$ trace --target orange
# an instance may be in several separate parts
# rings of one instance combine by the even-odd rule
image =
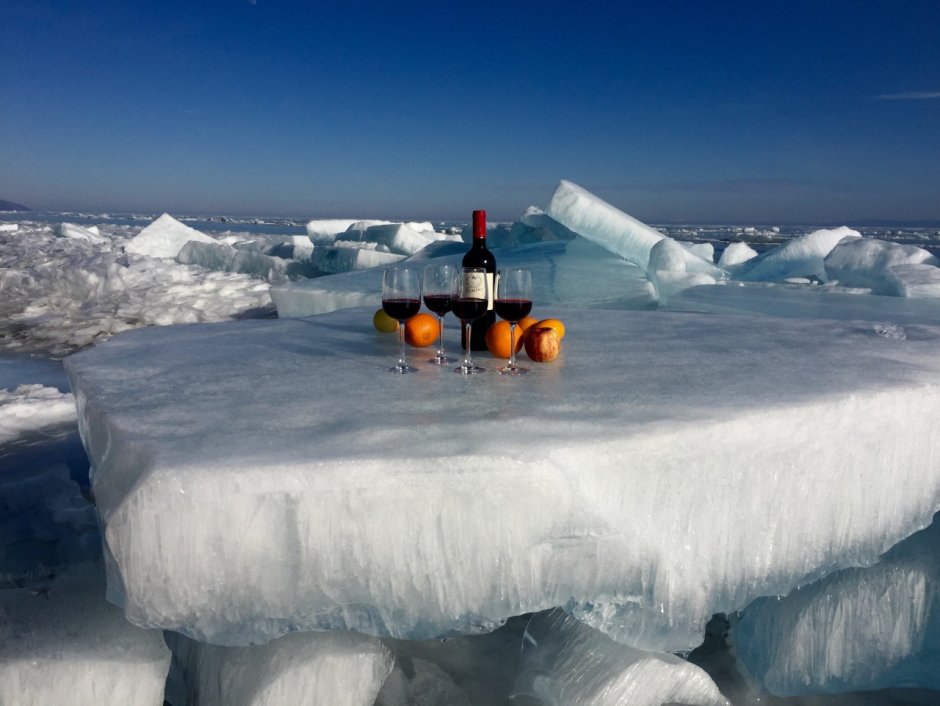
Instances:
[[[517,335],[519,332],[523,332],[532,325],[537,323],[536,319],[530,316],[525,316],[517,325]]]
[[[488,328],[485,338],[488,350],[494,357],[507,359],[510,357],[511,341],[511,337],[510,322],[503,320],[499,320]],[[515,333],[515,346],[517,354],[521,349],[523,344],[523,333],[520,329],[520,325],[517,325]]]
[[[405,322],[405,340],[409,345],[417,347],[425,347],[434,343],[437,339],[439,330],[437,317],[425,312],[420,312]]]
[[[555,330],[560,340],[565,337],[565,326],[560,320],[553,318],[539,320],[536,325],[538,327],[547,327]]]

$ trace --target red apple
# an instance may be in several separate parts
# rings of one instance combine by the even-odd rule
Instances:
[[[532,326],[525,331],[524,346],[529,358],[536,362],[548,362],[554,360],[560,352],[560,339],[557,333],[553,328]]]

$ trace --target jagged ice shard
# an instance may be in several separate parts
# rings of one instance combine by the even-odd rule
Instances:
[[[391,390],[386,368],[397,354],[395,337],[365,334],[349,321],[368,320],[372,310],[358,309],[313,318],[138,330],[71,357],[67,362],[109,557],[109,594],[131,621],[222,644],[258,643],[296,629],[339,628],[412,639],[496,624],[509,616],[560,606],[621,642],[646,649],[686,650],[698,645],[711,614],[742,609],[760,595],[780,595],[841,567],[873,563],[883,551],[928,522],[940,504],[940,440],[934,432],[940,409],[940,328],[911,324],[889,335],[875,324],[788,320],[638,311],[566,310],[561,316],[579,331],[566,339],[563,357],[511,390],[494,374],[469,387],[461,377],[424,367],[414,387]]]

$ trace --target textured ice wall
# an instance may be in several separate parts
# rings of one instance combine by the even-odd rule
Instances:
[[[868,690],[897,686],[915,686],[940,689],[940,672],[937,660],[940,653],[940,521],[936,518],[931,526],[896,545],[874,567],[845,569],[781,598],[760,599],[747,607],[731,633],[739,660],[773,693],[780,695]]]
[[[393,655],[378,639],[347,632],[315,632],[286,635],[265,645],[246,647],[224,647],[202,644],[178,635],[167,634],[175,661],[181,670],[188,700],[172,706],[197,703],[201,706],[282,706],[290,704],[321,704],[333,706],[371,706],[392,667]]]
[[[561,359],[537,366],[523,385],[489,374],[471,382],[427,365],[409,380],[392,379],[385,369],[396,356],[396,339],[371,330],[371,310],[358,309],[310,319],[151,329],[133,332],[67,360],[84,442],[95,467],[94,488],[112,562],[108,589],[136,624],[161,626],[225,644],[268,639],[289,630],[328,626],[415,639],[560,605],[622,642],[646,648],[681,650],[697,646],[710,615],[740,609],[759,596],[783,594],[840,567],[872,563],[887,548],[928,521],[940,504],[940,444],[934,421],[940,414],[940,329],[912,325],[888,335],[877,324],[799,321],[652,312],[570,310],[557,312],[569,326]]]
[[[533,616],[524,636],[520,674],[513,689],[515,698],[524,695],[533,697],[546,706],[658,706],[669,703],[679,703],[691,706],[731,706],[705,671],[675,656],[665,653],[655,653],[624,646],[589,628],[559,609],[549,613]]]
[[[142,630],[125,621],[120,610],[105,602],[102,582],[62,578],[43,596],[20,590],[0,591],[0,704],[23,706],[62,704],[73,706],[160,706],[163,702],[164,686],[170,662],[170,654],[159,631]]]

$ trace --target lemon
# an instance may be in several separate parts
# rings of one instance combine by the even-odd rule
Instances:
[[[375,313],[373,317],[373,324],[377,331],[386,333],[395,332],[398,330],[399,325],[398,321],[390,317],[384,310],[380,308]]]

